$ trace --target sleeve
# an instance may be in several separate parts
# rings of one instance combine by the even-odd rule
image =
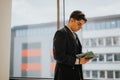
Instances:
[[[53,42],[53,51],[54,57],[57,62],[69,65],[73,66],[75,63],[76,58],[70,55],[66,54],[66,49],[67,51],[66,46],[67,41],[65,33],[61,31],[57,31],[54,37]]]

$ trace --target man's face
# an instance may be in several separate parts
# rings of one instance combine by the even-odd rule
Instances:
[[[72,24],[72,31],[75,32],[80,30],[85,22],[83,19],[79,20],[77,20],[73,19]]]

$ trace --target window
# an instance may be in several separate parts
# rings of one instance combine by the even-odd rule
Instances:
[[[107,78],[113,78],[113,71],[107,71]]]
[[[111,37],[107,37],[106,40],[106,46],[108,46],[112,45],[112,41]]]
[[[104,39],[102,38],[98,38],[98,44],[99,46],[103,46],[104,44]]]
[[[91,39],[91,45],[92,47],[96,47],[96,39]]]
[[[107,54],[106,56],[106,60],[109,61],[113,61],[113,55],[111,54]]]
[[[100,71],[100,78],[105,78],[105,71]]]
[[[120,28],[120,19],[118,19],[117,22],[117,27]]]
[[[89,39],[84,39],[83,42],[83,46],[85,47],[89,47]]]
[[[90,26],[91,30],[95,30],[96,26],[95,27],[95,23],[90,23],[89,28]]]
[[[115,71],[115,78],[120,78],[120,71]]]
[[[97,22],[93,24],[95,24],[95,28],[94,26],[95,30],[100,30],[100,26],[101,28],[100,23],[101,22]]]
[[[120,61],[120,53],[116,54],[114,54],[114,61]]]
[[[95,23],[92,22],[88,22],[86,28],[86,30],[95,30],[96,28]]]
[[[105,22],[106,21],[101,21],[101,27],[100,25],[101,29],[105,29],[105,25],[106,27]]]
[[[82,30],[85,31],[87,27],[87,23],[83,25]]]
[[[48,78],[53,78],[53,73],[50,73],[55,70],[53,70],[54,64],[51,64],[51,62],[54,62],[54,59],[48,54],[50,50],[52,47],[52,42],[54,34],[54,33],[57,29],[56,23],[57,13],[57,6],[56,0],[50,0],[52,1],[44,0],[12,0],[12,19],[11,34],[12,32],[11,39],[11,45],[12,49],[11,50],[10,73],[10,77],[25,77],[30,78],[28,77],[35,78],[45,78],[50,77]],[[43,5],[47,3],[50,3],[46,5]],[[51,31],[53,30],[54,32]],[[61,4],[61,2],[59,3]],[[61,7],[63,6],[59,6]],[[51,67],[52,65],[52,69]]]
[[[92,71],[92,76],[93,78],[97,78],[98,76],[98,71]]]
[[[111,20],[111,28],[116,28],[117,27],[116,22],[115,20]]]
[[[90,78],[90,71],[85,71],[84,74],[86,78]]]
[[[99,54],[99,61],[104,61],[104,55],[103,54]]]
[[[11,75],[9,76],[16,77],[31,77],[44,78],[48,77],[53,78],[54,70],[54,62],[55,64],[54,58],[53,56],[49,56],[49,51],[52,47],[52,41],[54,32],[55,34],[56,28],[56,20],[57,14],[56,16],[57,9],[56,5],[56,0],[50,0],[52,1],[46,0],[13,0],[13,8],[12,12],[13,17],[12,20],[14,24],[12,25],[16,25],[21,24],[19,25],[27,24],[32,26],[27,26],[30,27],[22,30],[18,29],[16,32],[17,37],[13,37],[12,35],[13,40],[11,41],[13,42],[12,46],[13,50],[12,49],[13,54],[10,56],[13,56],[12,67],[14,67]],[[101,2],[96,1],[94,2],[83,0],[75,1],[71,2],[71,0],[64,0],[60,0],[61,4],[64,1],[65,1],[65,15],[63,14],[64,12],[64,10],[62,10],[63,6],[60,5],[61,13],[60,12],[61,23],[64,22],[63,18],[65,17],[66,18],[65,21],[67,21],[68,21],[69,15],[70,12],[76,9],[81,10],[82,10],[84,14],[85,11],[86,16],[97,16],[93,14],[97,14],[95,12],[99,13],[99,9],[95,6],[97,5],[87,6],[85,8],[84,1],[89,4],[89,2],[97,4],[96,3],[102,4],[104,3],[100,1]],[[106,43],[107,46],[113,45],[111,44],[116,45],[120,44],[120,38],[116,37],[113,38],[109,37],[105,39],[103,38],[92,38],[94,39],[90,38],[95,36],[94,35],[97,37],[98,36],[95,34],[90,36],[89,37],[89,33],[87,34],[86,35],[87,31],[83,37],[88,38],[83,40],[83,46],[86,47],[92,48],[93,50],[97,48],[95,51],[100,51],[98,46],[100,46],[100,48],[105,48],[103,47]],[[113,21],[109,21],[109,17],[107,22],[104,21],[103,17],[98,17],[98,18],[91,18],[93,19],[91,22],[87,23],[83,29],[91,31],[90,33],[92,33],[91,29],[92,31],[93,29],[96,33],[97,31],[95,30],[106,29],[104,28],[109,29],[112,27],[116,27],[116,23],[113,19]],[[105,60],[110,61],[114,61],[112,60],[119,61],[120,61],[120,54],[115,54],[113,57],[113,53],[111,54],[107,54],[105,58],[104,55],[105,54],[100,54],[99,57],[92,60],[96,64],[97,61],[102,62]],[[85,71],[86,77],[91,78],[93,75],[93,78],[98,78],[98,77],[102,78],[106,77],[105,73],[104,71],[100,71],[98,74],[98,71]],[[31,49],[30,45],[34,47],[31,48],[36,51],[35,47],[36,48],[39,48],[41,52],[39,52],[40,57],[36,54],[37,56],[34,55],[30,56],[27,54],[31,54],[33,53],[29,52]],[[46,24],[39,26],[40,25],[36,25],[40,28],[33,29],[36,27],[30,24],[36,24],[36,23],[40,24],[44,23]],[[35,70],[32,69],[34,68],[29,66],[32,66],[28,63],[33,63],[31,64],[37,63]],[[118,78],[120,75],[120,71],[117,71],[115,72],[116,76],[114,77]],[[119,19],[117,24],[120,29],[120,21]],[[106,75],[110,78],[111,75],[113,75],[113,71],[111,74],[108,72],[110,74]],[[52,25],[48,23],[50,22],[54,23],[55,21],[55,25]],[[27,52],[22,55],[21,56],[21,51],[25,52],[26,51]],[[108,3],[110,1],[108,0],[103,2]],[[39,46],[34,46],[34,44],[37,45],[39,44]],[[91,14],[88,13],[89,9]],[[89,69],[91,70],[89,66],[87,69]],[[22,36],[26,35],[26,37],[24,37]],[[102,36],[102,35],[98,35],[99,36],[103,37]],[[27,45],[27,47],[25,47],[23,46]],[[47,4],[47,6],[45,5],[43,4]],[[98,12],[96,11],[97,9],[98,11]],[[100,14],[101,16],[103,15],[101,14]],[[96,19],[97,19],[99,20],[97,21]],[[53,28],[50,27],[53,26]],[[115,11],[110,11],[113,12]],[[28,69],[26,68],[29,67]],[[22,70],[21,68],[22,66]]]
[[[105,26],[106,29],[110,29],[110,21],[106,21],[105,24],[106,22],[106,28]]]
[[[119,45],[120,42],[119,37],[113,37],[113,45]]]
[[[91,60],[93,61],[91,62],[97,62],[97,58],[95,58]]]

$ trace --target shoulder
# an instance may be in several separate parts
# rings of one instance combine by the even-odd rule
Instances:
[[[62,28],[60,29],[55,32],[54,38],[65,38],[66,37],[66,33],[65,28]]]
[[[66,27],[62,28],[58,30],[57,30],[55,34],[66,34],[66,29],[64,28]]]

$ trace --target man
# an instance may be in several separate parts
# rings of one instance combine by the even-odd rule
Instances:
[[[82,25],[88,20],[85,17],[85,16],[81,11],[77,10],[75,11],[73,11],[70,16],[69,21],[64,28],[61,29],[56,32],[53,40],[53,51],[54,57],[56,61],[56,65],[55,70],[54,80],[83,80],[82,64],[84,64],[90,60],[85,56],[85,57],[79,58],[81,59],[76,58],[76,54],[81,54],[82,52],[82,47],[77,35],[75,32],[79,31],[82,27]]]

